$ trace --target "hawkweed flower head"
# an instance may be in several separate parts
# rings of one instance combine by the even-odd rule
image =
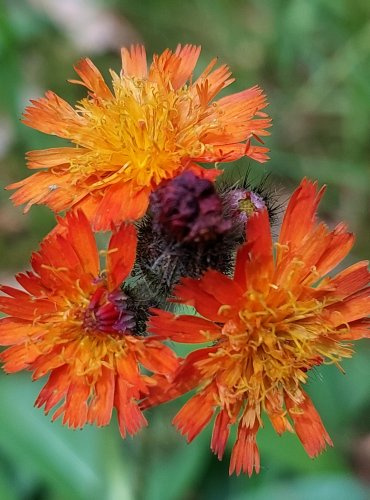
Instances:
[[[0,320],[0,345],[9,346],[0,356],[5,372],[12,373],[24,370],[32,371],[34,380],[50,375],[35,403],[37,407],[44,407],[46,413],[55,408],[52,420],[62,416],[63,423],[73,428],[82,428],[86,423],[104,426],[110,422],[113,408],[116,408],[121,435],[134,434],[147,423],[137,404],[138,399],[147,393],[150,384],[155,383],[148,374],[141,374],[139,363],[151,372],[166,376],[177,367],[176,356],[156,339],[137,335],[134,305],[127,294],[121,290],[121,283],[128,277],[134,264],[136,249],[136,232],[133,226],[123,225],[113,233],[106,251],[106,269],[100,269],[99,254],[89,222],[81,211],[77,213],[71,212],[59,222],[59,228],[42,242],[39,252],[33,254],[31,262],[33,271],[17,275],[17,279],[23,290],[1,285],[0,310],[9,316]]]
[[[245,241],[245,225],[249,217],[257,212],[266,208],[269,215],[271,226],[275,226],[282,210],[282,205],[279,199],[278,190],[273,188],[269,179],[269,175],[264,176],[258,180],[252,180],[250,173],[249,167],[246,171],[238,170],[226,172],[217,179],[216,185],[217,191],[221,197],[224,209],[224,216],[232,220],[235,231],[239,224],[240,242]]]
[[[263,424],[263,414],[267,415],[277,433],[295,432],[310,457],[314,457],[332,442],[311,400],[304,390],[311,368],[321,364],[335,364],[339,369],[341,360],[353,356],[351,341],[370,336],[368,315],[370,311],[368,262],[357,262],[333,277],[325,276],[347,255],[355,239],[341,223],[331,231],[323,224],[316,221],[316,209],[324,190],[318,191],[315,183],[304,179],[289,201],[277,243],[272,243],[268,213],[265,209],[251,216],[247,223],[248,241],[238,249],[233,279],[210,269],[199,280],[184,278],[174,290],[177,302],[194,307],[199,316],[179,315],[155,309],[149,324],[149,330],[162,338],[185,343],[209,342],[209,346],[194,351],[183,360],[172,382],[162,381],[160,390],[155,386],[143,407],[154,405],[195,389],[195,393],[174,418],[174,424],[189,441],[196,437],[216,413],[211,448],[220,460],[223,456],[231,426],[237,426],[237,435],[231,456],[230,473],[260,471],[260,461],[256,437]]]
[[[97,230],[106,230],[123,220],[140,218],[146,211],[150,194],[163,181],[175,177],[187,169],[212,179],[219,174],[219,170],[201,168],[197,162],[229,162],[245,156],[260,162],[267,161],[267,148],[250,143],[256,138],[260,143],[271,121],[262,110],[267,106],[265,95],[258,86],[217,99],[219,92],[234,81],[228,67],[223,65],[216,68],[217,60],[213,59],[197,79],[192,77],[201,49],[192,45],[178,46],[175,52],[168,50],[154,57],[148,69],[144,46],[137,46],[122,50],[122,69],[119,75],[111,70],[112,88],[107,85],[99,71],[89,59],[82,60],[74,67],[81,80],[70,80],[87,88],[88,94],[74,107],[49,90],[42,99],[34,100],[25,112],[23,122],[34,129],[66,139],[72,144],[68,147],[32,151],[27,155],[29,168],[42,171],[7,187],[18,190],[11,196],[16,205],[26,203],[25,212],[34,204],[45,204],[56,212],[75,207],[82,208]]]
[[[253,214],[265,208],[266,206],[264,199],[258,194],[248,190],[237,188],[231,190],[225,195],[224,200],[225,205],[227,205],[231,217],[239,219],[245,223]]]

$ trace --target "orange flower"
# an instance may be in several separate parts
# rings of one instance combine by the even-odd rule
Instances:
[[[87,87],[89,96],[79,101],[75,109],[51,91],[26,109],[23,123],[45,133],[56,135],[70,141],[73,146],[28,152],[28,168],[44,170],[11,185],[7,189],[19,189],[11,196],[16,205],[27,203],[25,212],[34,204],[46,204],[56,213],[74,206],[81,207],[93,222],[95,230],[106,230],[123,220],[140,218],[146,211],[149,193],[163,180],[172,178],[185,170],[191,170],[212,179],[221,171],[202,169],[196,162],[228,162],[246,156],[262,162],[267,160],[267,148],[250,144],[250,139],[268,135],[265,129],[270,126],[270,119],[261,110],[267,106],[265,97],[258,86],[215,100],[217,94],[234,81],[226,65],[213,69],[217,61],[213,60],[193,83],[192,75],[200,53],[200,47],[190,45],[178,46],[174,53],[167,49],[160,55],[155,55],[148,70],[144,46],[138,46],[122,50],[122,70],[119,76],[111,70],[113,91],[108,87],[99,71],[89,59],[81,60],[75,69],[82,81],[70,81]]]
[[[45,239],[39,252],[34,254],[31,261],[33,271],[18,275],[17,280],[25,291],[2,285],[1,290],[9,296],[0,296],[0,310],[10,316],[0,320],[0,345],[13,346],[1,353],[0,358],[4,363],[4,371],[11,373],[25,369],[33,371],[33,380],[50,373],[48,381],[41,391],[36,401],[38,407],[45,405],[45,413],[58,406],[53,416],[53,420],[63,415],[63,423],[74,428],[82,427],[87,423],[103,426],[110,422],[113,408],[116,407],[121,435],[134,434],[147,423],[137,404],[137,399],[148,392],[148,386],[154,383],[148,375],[141,374],[138,367],[139,362],[152,372],[166,375],[176,368],[177,361],[173,353],[156,339],[139,337],[134,332],[134,316],[128,307],[126,295],[120,290],[120,285],[130,272],[135,259],[136,235],[134,227],[124,225],[112,235],[106,255],[106,271],[99,271],[99,256],[94,237],[88,221],[81,211],[77,214],[70,212],[64,220],[60,221],[61,231]]]
[[[175,417],[174,424],[191,441],[209,422],[216,411],[211,447],[221,460],[228,438],[231,425],[238,424],[238,431],[231,458],[230,473],[260,471],[260,461],[255,436],[262,425],[262,413],[266,414],[278,434],[295,431],[309,456],[314,457],[332,443],[312,402],[302,387],[307,381],[309,370],[316,365],[333,363],[339,367],[340,359],[352,356],[350,341],[369,336],[369,320],[365,317],[370,311],[367,262],[358,262],[331,278],[322,278],[346,256],[355,240],[341,223],[332,232],[322,223],[315,223],[315,213],[324,189],[318,191],[315,183],[304,179],[289,202],[282,225],[279,240],[275,245],[276,259],[274,254],[267,211],[258,212],[248,220],[248,242],[238,250],[233,280],[211,269],[199,280],[187,278],[174,290],[179,302],[193,306],[202,317],[182,315],[156,310],[148,328],[160,337],[179,342],[199,343],[212,342],[210,346],[194,351],[183,362],[170,386],[164,379],[161,387],[153,387],[144,407],[160,403],[197,387],[197,394],[190,399]]]

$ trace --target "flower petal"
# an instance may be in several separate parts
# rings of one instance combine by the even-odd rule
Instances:
[[[215,410],[213,405],[214,403],[214,394],[211,388],[207,388],[201,393],[194,396],[182,407],[173,420],[173,423],[182,435],[186,436],[189,443],[204,429],[211,419]]]
[[[108,289],[112,291],[119,287],[128,276],[132,270],[136,257],[137,237],[134,225],[122,224],[118,230],[112,234],[109,244],[107,256]]]
[[[326,312],[329,313],[329,320],[335,327],[359,320],[369,315],[370,313],[370,286],[353,294],[344,300],[330,305],[326,308]]]
[[[63,210],[78,201],[79,195],[75,187],[71,185],[71,177],[69,173],[56,175],[54,173],[42,171],[32,175],[24,180],[12,184],[6,187],[6,189],[18,189],[10,198],[16,206],[27,203],[24,209],[24,213],[27,213],[32,205],[37,204],[45,204],[53,210],[57,212]]]
[[[143,216],[147,208],[149,201],[149,190],[144,188],[137,192],[133,192],[130,183],[123,184],[119,183],[109,187],[105,193],[103,198],[98,207],[93,222],[95,231],[105,231],[111,229],[112,224],[114,225],[122,223],[122,221],[135,220]]]
[[[173,374],[178,366],[178,359],[172,350],[168,347],[154,339],[146,339],[142,349],[137,352],[139,362],[146,368],[154,373],[169,375]]]
[[[153,315],[149,318],[148,329],[150,332],[163,339],[168,338],[175,342],[190,343],[202,343],[211,341],[217,339],[220,335],[221,331],[219,326],[210,321],[191,315],[178,315],[165,311],[157,309],[151,309]]]
[[[178,286],[174,287],[174,295],[178,298],[173,302],[180,302],[195,307],[198,312],[203,316],[213,321],[218,321],[222,318],[219,315],[219,310],[222,304],[212,295],[201,290],[199,285],[199,281],[189,278],[183,278]]]
[[[183,45],[185,46],[178,45],[174,54],[180,59],[180,63],[175,75],[172,76],[171,81],[174,89],[178,89],[184,85],[189,78],[191,78],[192,74],[200,55],[201,47],[189,44]]]
[[[49,91],[45,93],[45,97],[37,100],[31,100],[32,105],[26,108],[22,122],[28,126],[45,133],[56,135],[63,138],[72,139],[76,130],[83,125],[84,121],[78,114],[74,108],[53,92]]]
[[[106,84],[100,72],[92,62],[89,58],[80,60],[74,68],[76,72],[81,78],[81,82],[73,80],[70,80],[70,82],[80,84],[86,87],[93,92],[96,97],[107,100],[112,99],[113,96],[109,88]]]
[[[370,318],[366,318],[349,323],[348,328],[338,334],[338,341],[345,340],[357,340],[365,338],[370,338]]]
[[[80,210],[76,212],[69,212],[65,218],[66,219],[59,219],[59,223],[61,226],[62,236],[67,244],[68,242],[73,248],[80,261],[85,273],[96,279],[99,274],[99,255],[93,231],[89,222],[85,214]],[[44,241],[44,248],[52,249],[55,244],[55,238],[53,237]]]
[[[17,344],[26,340],[32,338],[36,337],[40,332],[40,327],[35,325],[34,327],[29,321],[22,320],[17,318],[7,317],[0,319],[0,345],[5,346],[10,345]]]
[[[35,405],[36,407],[41,408],[44,404],[45,406],[44,410],[46,414],[61,401],[65,398],[70,382],[69,372],[68,367],[64,365],[52,371],[48,380],[36,400]]]
[[[116,381],[116,389],[114,402],[117,412],[119,427],[122,438],[126,438],[126,433],[133,435],[137,433],[144,426],[149,425],[133,398],[132,390],[127,383],[127,382],[120,377],[118,377]]]
[[[285,401],[288,412],[294,423],[294,428],[308,455],[312,458],[318,455],[326,448],[327,444],[334,446],[322,423],[321,419],[309,397],[303,392],[303,400],[299,402],[295,402],[288,396],[285,397]]]
[[[235,472],[237,476],[242,472],[248,473],[249,478],[255,470],[257,474],[260,469],[260,460],[258,448],[256,442],[256,436],[259,426],[257,422],[252,428],[246,427],[242,421],[239,425],[237,439],[233,448],[230,462],[229,473],[230,475]]]
[[[223,274],[212,269],[208,269],[199,282],[199,288],[205,292],[211,295],[221,304],[225,305],[236,306],[239,301],[240,303],[240,297],[243,293],[243,289],[237,284],[237,282],[229,278]]]
[[[299,247],[305,236],[310,233],[315,224],[317,207],[326,188],[324,187],[317,191],[317,183],[303,178],[300,184],[291,197],[284,216],[280,232],[279,243],[282,246],[289,244],[291,249]],[[279,252],[278,250],[277,263],[279,263]]]
[[[90,394],[90,387],[85,377],[75,376],[72,375],[68,389],[66,393],[64,406],[63,407],[63,424],[74,429],[81,428],[87,423],[88,409],[88,401]],[[60,416],[57,410],[52,419],[54,420]]]
[[[100,376],[94,386],[94,394],[92,399],[89,404],[87,420],[89,424],[95,424],[98,426],[103,426],[108,425],[111,419],[114,401],[115,385],[115,378],[114,371],[107,367],[102,366]]]
[[[361,289],[369,283],[370,279],[370,273],[368,269],[369,261],[361,261],[347,268],[338,274],[332,279],[319,285],[318,288],[322,288],[329,287],[333,289],[333,294],[343,297],[351,295]]]
[[[230,432],[230,424],[231,420],[229,415],[226,410],[221,410],[217,415],[214,425],[212,437],[211,446],[212,451],[216,454],[218,459],[220,460],[222,459]]]
[[[125,77],[147,78],[147,66],[145,46],[141,45],[137,44],[138,45],[132,45],[129,50],[123,47],[121,51],[122,65],[122,71]]]

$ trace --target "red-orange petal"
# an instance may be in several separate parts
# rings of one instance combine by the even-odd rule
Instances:
[[[80,210],[76,212],[69,212],[65,218],[66,219],[59,219],[59,224],[66,230],[65,235],[65,240],[72,246],[76,253],[86,274],[88,274],[94,278],[98,276],[99,272],[99,255],[94,235],[89,221],[84,213]],[[55,244],[53,238],[49,239],[46,239],[44,245],[52,247]]]
[[[197,362],[208,358],[208,356],[216,351],[218,347],[212,347],[195,350],[191,353],[182,361],[173,378],[170,380],[162,375],[154,376],[155,385],[149,387],[148,395],[140,406],[144,409],[152,407],[176,398],[192,390],[202,382],[202,375],[197,366]]]
[[[141,387],[141,381],[136,356],[131,351],[126,355],[121,356],[116,359],[116,367],[119,377],[126,381],[130,386],[134,387],[138,387],[139,391]]]
[[[176,315],[167,311],[156,309],[152,309],[153,316],[149,317],[148,330],[152,333],[161,338],[168,338],[175,342],[188,343],[202,343],[217,339],[221,332],[220,327],[214,323],[204,319],[190,315]]]
[[[167,378],[167,376],[155,374],[151,378],[151,383],[148,387],[147,395],[140,404],[140,409],[145,410],[153,407],[167,402],[175,399],[180,396],[185,392],[181,391],[178,385],[173,384],[172,381]]]
[[[153,56],[153,62],[150,67],[149,72],[149,80],[157,83],[161,86],[169,87],[176,90],[183,86],[189,78],[190,78],[200,54],[200,48],[192,45],[186,45],[183,47],[179,44],[175,53],[168,49],[166,49],[162,54]]]
[[[108,425],[111,419],[114,401],[115,385],[115,375],[113,370],[105,366],[102,366],[100,376],[94,386],[94,394],[89,404],[87,420],[90,424],[95,424],[98,426],[103,426]]]
[[[348,232],[345,224],[341,223],[329,234],[330,239],[322,255],[316,264],[316,270],[319,275],[323,276],[329,272],[344,259],[351,249],[354,243],[354,235]]]
[[[49,168],[58,167],[69,166],[71,161],[87,153],[87,149],[80,147],[63,147],[59,148],[51,148],[43,150],[34,150],[26,153],[27,165],[29,169]]]
[[[183,278],[178,286],[174,287],[174,295],[179,299],[178,301],[194,307],[201,315],[212,321],[220,321],[219,310],[222,304],[212,295],[203,291],[200,287],[199,281],[191,278]]]
[[[137,237],[134,225],[122,224],[119,229],[112,234],[109,244],[106,262],[107,262],[108,290],[112,291],[119,287],[126,278],[127,278],[131,271],[135,261],[136,255]]]
[[[26,108],[24,113],[22,122],[26,125],[42,132],[55,135],[68,139],[73,139],[74,132],[80,128],[84,124],[84,120],[71,105],[52,91],[47,91],[44,98],[36,100],[31,100],[32,105]]]
[[[235,78],[230,78],[232,74],[228,66],[226,65],[222,65],[214,70],[211,71],[217,62],[217,58],[214,58],[194,83],[192,87],[194,91],[199,97],[200,105],[205,106],[224,88],[234,82]]]
[[[334,446],[326,430],[318,413],[309,397],[303,393],[304,399],[298,403],[295,402],[286,394],[285,401],[288,412],[294,423],[294,427],[297,434],[308,455],[312,458],[318,455],[326,448],[327,444]]]
[[[121,377],[117,377],[116,382],[116,389],[114,402],[117,412],[119,427],[122,438],[125,438],[127,433],[134,436],[142,427],[147,425],[148,423],[132,396],[132,391],[126,380],[123,380]]]
[[[223,173],[224,171],[220,169],[210,168],[204,168],[195,163],[191,163],[191,164],[186,166],[187,170],[191,171],[196,175],[201,178],[203,178],[211,181],[215,181],[217,177]]]
[[[68,366],[64,365],[52,371],[46,384],[45,384],[35,402],[35,407],[41,408],[44,404],[45,406],[44,410],[46,414],[64,398],[67,392],[70,382],[70,376]]]
[[[249,219],[247,225],[247,243],[241,246],[237,252],[234,276],[234,280],[244,291],[250,287],[256,290],[263,290],[271,282],[274,269],[274,263],[273,258],[271,232],[268,213],[266,209],[256,213]]]
[[[18,182],[7,186],[6,189],[18,189],[10,198],[16,206],[26,203],[24,210],[26,214],[32,205],[37,204],[47,204],[53,211],[57,212],[65,209],[77,202],[79,194],[77,195],[76,189],[71,185],[71,177],[70,173],[57,175],[50,172],[43,171],[32,175]]]
[[[212,269],[208,269],[199,282],[199,287],[205,292],[213,296],[219,304],[234,306],[240,301],[240,298],[243,294],[243,289],[233,280],[221,273]]]
[[[7,373],[14,373],[26,369],[32,369],[32,365],[35,360],[39,357],[42,352],[34,343],[14,345],[8,348],[4,351],[0,353],[0,361],[4,363],[3,370]]]
[[[177,69],[175,74],[172,76],[171,81],[174,89],[178,89],[184,85],[188,79],[190,79],[200,55],[201,47],[189,44],[182,46],[179,44],[176,49],[175,55],[180,58],[180,63]]]
[[[329,313],[329,319],[332,325],[336,327],[343,324],[347,324],[364,318],[370,314],[370,287],[367,287],[351,295],[342,301],[334,303],[326,308],[326,312]]]
[[[218,414],[215,420],[212,437],[211,446],[212,451],[216,454],[219,460],[221,460],[223,456],[227,442],[230,432],[230,424],[231,420],[227,410],[221,410]]]
[[[325,187],[321,188],[318,192],[316,183],[305,178],[301,182],[299,186],[294,192],[289,201],[283,220],[280,232],[279,240],[279,244],[284,245],[289,244],[291,248],[299,247],[305,236],[310,233],[315,223],[317,208],[320,201],[324,193]]]
[[[48,353],[44,353],[35,360],[32,364],[32,368],[34,371],[32,375],[32,380],[37,380],[42,377],[62,366],[65,365],[65,360],[62,354],[62,347],[56,344]]]
[[[204,429],[211,419],[215,411],[214,404],[214,396],[212,388],[206,388],[203,392],[196,395],[189,399],[173,419],[173,423],[182,435],[186,436],[188,442],[190,442]]]
[[[34,299],[30,296],[26,299],[22,299],[10,297],[4,297],[0,296],[0,311],[8,315],[21,319],[32,321],[35,317],[54,312],[56,311],[56,307],[54,303],[47,299]]]
[[[122,64],[122,71],[125,77],[147,78],[147,64],[145,47],[142,45],[136,44],[138,45],[131,45],[130,49],[122,48],[121,52]]]
[[[71,375],[71,380],[67,391],[64,405],[63,424],[68,426],[74,429],[81,428],[87,423],[88,405],[88,401],[90,394],[90,387],[85,377]]]
[[[29,271],[25,271],[27,272],[17,274],[16,277],[17,282],[30,294],[36,297],[44,296],[47,295],[48,291],[42,284],[40,279],[37,275]]]
[[[249,478],[253,472],[259,473],[260,467],[260,460],[258,448],[256,442],[256,434],[258,430],[258,423],[256,422],[253,428],[248,428],[242,422],[239,423],[237,439],[233,448],[230,462],[229,473],[230,475],[235,472],[237,476],[242,472],[248,473]]]
[[[101,202],[97,208],[93,223],[95,231],[103,231],[110,230],[112,225],[120,224],[124,221],[131,220],[136,220],[144,215],[149,202],[149,192],[148,188],[143,188],[137,192],[133,192],[131,184],[127,183],[123,184],[119,183],[109,187],[105,192]]]
[[[282,435],[285,431],[294,432],[292,427],[286,416],[286,412],[284,408],[283,409],[284,401],[283,396],[278,392],[270,393],[265,402],[266,412],[274,429],[277,434]]]
[[[40,332],[40,327],[32,324],[28,321],[21,320],[17,318],[7,317],[0,319],[0,345],[4,346],[16,344],[26,341],[28,339],[36,337]]]
[[[345,269],[328,282],[318,286],[318,288],[329,286],[333,289],[333,295],[337,295],[340,297],[348,296],[358,291],[368,284],[370,280],[370,273],[368,269],[369,261],[360,261]]]
[[[264,163],[268,161],[270,158],[267,153],[271,150],[268,148],[262,146],[258,146],[252,145],[249,143],[247,143],[246,148],[245,156],[247,156],[256,161],[260,163]]]
[[[370,338],[370,318],[366,318],[349,323],[348,328],[338,334],[338,341],[345,340],[358,340],[364,338]]]
[[[178,359],[171,349],[155,339],[146,339],[142,349],[137,350],[138,361],[146,368],[154,373],[164,374],[169,375],[174,373],[178,366]]]
[[[272,242],[270,222],[267,209],[263,209],[263,210],[255,212],[252,216],[248,218],[247,227],[247,240],[250,245],[250,260],[258,260],[262,263],[263,262],[264,273],[271,275],[273,270],[274,262],[273,264]]]
[[[82,81],[70,80],[71,83],[75,83],[80,84],[86,87],[93,92],[96,97],[109,100],[113,98],[113,96],[109,88],[106,84],[100,72],[89,58],[80,60],[74,68],[76,72],[80,77]]]

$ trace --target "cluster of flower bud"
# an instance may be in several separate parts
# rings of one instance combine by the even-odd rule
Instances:
[[[270,194],[263,183],[253,188],[245,178],[235,184],[229,185],[224,182],[216,184],[209,180],[198,176],[189,170],[172,179],[164,182],[151,194],[149,208],[146,215],[138,224],[138,246],[136,266],[136,274],[146,285],[146,293],[152,305],[162,305],[171,293],[172,288],[183,277],[199,278],[207,269],[213,269],[228,274],[232,273],[236,248],[245,241],[245,229],[248,218],[254,213],[267,207],[272,218],[274,215],[275,207]]]

